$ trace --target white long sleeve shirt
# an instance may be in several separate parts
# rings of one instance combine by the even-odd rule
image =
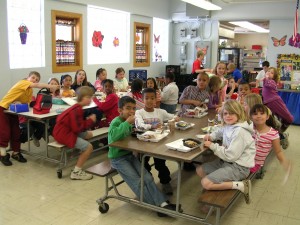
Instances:
[[[161,95],[161,102],[168,105],[173,105],[177,104],[178,100],[179,89],[178,88],[175,82],[171,82],[166,86],[164,87],[162,92]]]

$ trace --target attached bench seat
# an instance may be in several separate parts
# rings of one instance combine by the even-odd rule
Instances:
[[[106,160],[104,161],[99,163],[86,169],[86,172],[90,173],[97,176],[104,177],[113,173],[117,171],[111,166],[110,160]]]
[[[68,148],[66,145],[58,143],[57,141],[53,141],[53,142],[48,143],[48,147],[52,147],[56,149],[61,152],[61,155],[58,169],[57,170],[57,174],[58,178],[62,178],[62,169],[67,166],[68,159],[67,156],[67,151],[73,149]],[[108,136],[108,127],[104,127],[94,130],[90,131],[93,133],[93,137],[89,139],[86,140],[90,142],[92,142],[91,143],[106,137]],[[95,151],[100,150],[108,146],[104,146],[93,150]]]
[[[233,189],[231,190],[219,190],[221,191],[215,190],[209,191],[205,190],[201,195],[199,198],[198,202],[211,207],[210,213],[211,213],[213,208],[217,208],[216,219],[216,224],[220,223],[221,216],[222,218],[229,210],[238,199],[241,195],[244,195],[239,190]],[[250,174],[247,178],[247,179],[252,180],[256,177],[256,173],[250,173]]]

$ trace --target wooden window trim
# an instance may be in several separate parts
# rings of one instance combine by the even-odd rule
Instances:
[[[150,65],[150,27],[151,29],[150,24],[141,23],[137,22],[134,22],[134,36],[133,34],[134,39],[133,44],[134,42],[133,51],[133,67],[149,67]],[[145,36],[146,54],[146,62],[136,62],[137,53],[136,48],[136,39],[135,41],[136,35],[136,30],[139,28],[141,28],[145,30]]]

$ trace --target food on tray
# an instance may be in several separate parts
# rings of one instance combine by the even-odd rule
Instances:
[[[180,121],[176,123],[177,128],[178,127],[182,127],[183,128],[188,126],[189,124],[189,123],[182,121]]]
[[[193,139],[183,139],[183,145],[187,147],[192,148],[197,147],[201,142],[197,140]]]
[[[143,135],[142,135],[144,139],[155,139],[155,135],[147,134]]]

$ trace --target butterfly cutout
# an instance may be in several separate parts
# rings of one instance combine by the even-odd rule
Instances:
[[[280,40],[276,39],[278,38],[272,37],[271,38],[273,42],[273,45],[276,47],[280,46],[284,46],[286,43],[286,41],[287,35],[283,36]]]
[[[198,51],[202,51],[204,54],[205,56],[207,52],[207,51],[209,47],[210,46],[206,46],[205,48],[198,47],[196,46],[197,53]]]
[[[160,35],[159,35],[156,37],[155,33],[154,36],[154,43],[159,43]]]

